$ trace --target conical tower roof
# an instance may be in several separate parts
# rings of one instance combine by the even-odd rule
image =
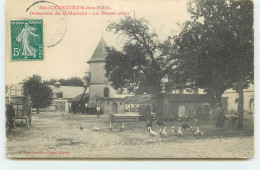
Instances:
[[[93,54],[91,58],[87,63],[101,61],[105,61],[105,58],[107,54],[106,49],[107,45],[103,37],[104,36],[102,36]]]

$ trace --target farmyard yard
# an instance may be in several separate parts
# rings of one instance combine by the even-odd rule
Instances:
[[[196,121],[192,120],[188,121],[166,122],[166,127],[167,136],[163,137],[150,135],[146,126],[146,122],[142,121],[136,122],[126,122],[124,131],[120,132],[121,123],[117,123],[117,129],[111,130],[108,116],[104,115],[99,119],[93,115],[79,115],[55,113],[41,113],[32,115],[32,126],[28,129],[22,126],[18,126],[13,130],[11,134],[7,135],[6,148],[6,153],[7,157],[16,158],[105,158],[195,158],[199,157],[206,158],[244,158],[253,157],[254,152],[253,135],[253,115],[245,116],[244,127],[242,131],[234,127],[224,128],[215,128],[215,121],[211,120],[207,121]],[[183,136],[177,136],[172,133],[171,124],[175,125],[176,131],[183,122],[195,128],[199,127],[204,135],[194,135],[190,129],[182,129]],[[153,131],[159,132],[159,126],[153,123]],[[98,132],[94,130],[94,125],[99,128]]]

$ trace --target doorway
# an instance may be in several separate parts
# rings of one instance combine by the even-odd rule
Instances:
[[[115,103],[113,103],[112,106],[112,114],[117,114],[118,112],[117,108],[117,104]]]

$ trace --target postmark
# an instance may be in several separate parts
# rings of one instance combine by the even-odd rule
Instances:
[[[39,60],[43,60],[44,58],[43,37],[43,20],[41,19],[28,19],[24,20],[11,20],[10,23],[10,32],[11,38],[10,36],[11,50],[11,60],[14,61],[18,61]]]
[[[29,15],[34,12],[46,12],[61,14],[59,15],[41,15],[41,17],[44,21],[44,30],[45,44],[46,48],[51,48],[55,46],[60,43],[63,39],[66,33],[67,29],[67,20],[65,15],[63,15],[62,10],[58,10],[54,12],[54,10],[50,9],[45,9],[47,6],[47,8],[51,6],[56,7],[58,7],[58,5],[52,2],[48,1],[37,1],[30,5],[25,11],[28,15]],[[44,8],[44,10],[39,10],[42,8]]]

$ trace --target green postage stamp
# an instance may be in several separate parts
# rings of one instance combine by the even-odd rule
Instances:
[[[11,20],[10,22],[11,46],[11,60],[14,61],[38,60],[43,60],[44,56],[43,51],[43,20],[37,20],[31,19],[33,20]]]

